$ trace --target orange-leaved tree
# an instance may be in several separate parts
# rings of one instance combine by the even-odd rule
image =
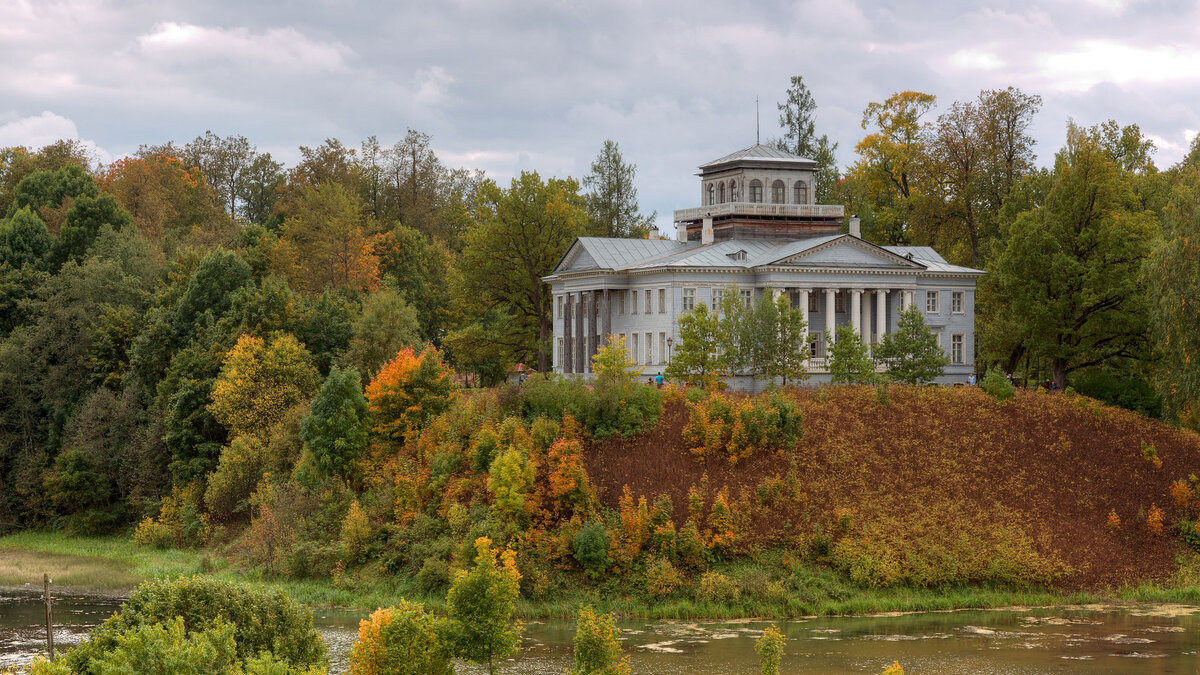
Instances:
[[[408,346],[399,351],[394,358],[382,367],[365,392],[374,423],[374,432],[385,439],[401,442],[411,439],[424,427],[429,420],[445,411],[449,406],[455,392],[454,371],[444,364],[435,347],[428,346],[418,355]]]

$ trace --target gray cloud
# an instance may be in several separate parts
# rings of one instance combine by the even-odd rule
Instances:
[[[1089,125],[1111,118],[1137,123],[1158,142],[1160,166],[1178,161],[1200,122],[1200,11],[1195,3],[1124,0],[1072,0],[978,4],[834,0],[730,4],[726,2],[389,2],[209,3],[14,0],[0,4],[0,143],[40,144],[57,132],[94,141],[104,157],[118,156],[143,143],[187,140],[210,129],[222,134],[240,133],[287,162],[297,157],[296,147],[335,137],[354,145],[370,134],[392,143],[410,126],[432,134],[437,151],[451,164],[483,169],[501,181],[526,168],[546,174],[582,176],[605,138],[618,140],[627,159],[637,163],[643,208],[660,212],[660,222],[698,198],[693,174],[698,164],[754,142],[754,98],[760,96],[763,137],[777,135],[775,105],[793,74],[803,74],[818,103],[818,130],[839,141],[838,161],[851,164],[863,107],[898,90],[915,89],[937,94],[941,104],[972,98],[982,89],[1015,86],[1043,96],[1046,104],[1034,128],[1041,162],[1048,164],[1063,138],[1067,118]]]

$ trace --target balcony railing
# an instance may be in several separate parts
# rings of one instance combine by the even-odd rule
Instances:
[[[830,372],[829,361],[831,360],[827,357],[811,357],[807,362],[807,372],[821,374]],[[872,359],[875,365],[875,371],[878,373],[887,373],[890,359],[877,359]]]
[[[792,204],[773,204],[750,202],[727,202],[718,204],[678,210],[674,212],[674,222],[688,222],[701,220],[707,217],[716,217],[736,215],[766,217],[800,217],[823,218],[840,218],[844,216],[844,205]]]

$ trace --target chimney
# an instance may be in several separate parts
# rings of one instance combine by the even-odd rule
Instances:
[[[687,226],[684,224],[676,224],[676,240],[681,243],[686,243],[687,239]]]
[[[702,231],[702,244],[705,245],[713,243],[714,239],[713,227],[711,215],[707,215],[703,220]]]
[[[857,215],[851,215],[848,225],[849,229],[849,234],[854,237],[861,239],[861,222]]]

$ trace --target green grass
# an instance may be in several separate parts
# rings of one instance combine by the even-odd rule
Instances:
[[[929,588],[866,588],[855,586],[827,568],[808,567],[792,572],[801,576],[800,590],[778,599],[764,600],[747,597],[728,603],[703,602],[677,595],[653,602],[624,592],[619,581],[593,588],[570,588],[543,600],[521,599],[517,612],[525,619],[573,618],[582,604],[590,604],[599,612],[613,611],[619,616],[652,619],[719,619],[861,614],[1113,602],[1200,603],[1200,587],[1191,581],[1193,568],[1200,569],[1200,561],[1181,561],[1181,574],[1164,584],[1149,583],[1105,592],[1071,593],[1048,590],[1017,590],[971,586]],[[226,580],[279,588],[297,600],[314,607],[338,607],[367,610],[396,604],[401,598],[423,602],[433,611],[444,611],[444,594],[420,592],[411,579],[375,574],[342,579],[296,580],[265,579],[253,569],[242,569],[207,551],[156,550],[139,547],[125,536],[83,537],[47,532],[24,532],[0,537],[0,586],[41,585],[43,571],[50,574],[56,585],[78,591],[125,592],[146,579],[201,574]],[[742,570],[732,565],[720,571],[735,576]]]

